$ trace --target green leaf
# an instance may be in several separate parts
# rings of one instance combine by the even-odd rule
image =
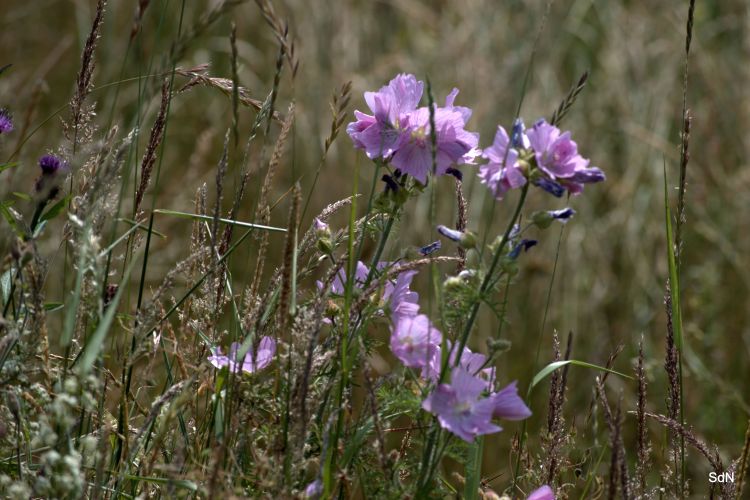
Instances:
[[[59,200],[42,215],[40,219],[40,222],[51,220],[57,217],[65,208],[67,204],[70,199],[70,196],[66,196]]]
[[[64,304],[60,302],[49,302],[44,304],[44,307],[45,311],[49,312],[53,312],[62,309],[64,306]]]
[[[562,360],[560,361],[552,362],[546,366],[535,375],[529,388],[529,392],[545,378],[556,370],[568,364],[597,370],[617,375],[631,380],[633,378],[620,372],[597,365],[577,360]]]
[[[5,202],[0,202],[0,212],[11,227],[18,237],[24,237],[25,232],[19,223],[19,216],[15,210],[11,209],[10,206],[12,204]]]
[[[666,226],[667,246],[670,290],[672,309],[672,316],[675,340],[675,345],[678,351],[682,351],[683,339],[680,300],[680,295],[679,274],[674,251],[674,242],[671,219],[671,211],[669,207],[669,202],[667,184],[666,166],[664,166],[664,199]]]
[[[111,325],[116,314],[118,304],[123,292],[126,287],[120,286],[116,294],[107,307],[106,311],[102,317],[93,335],[90,336],[79,359],[79,363],[77,367],[78,372],[82,375],[87,374],[98,356]],[[123,283],[128,283],[131,272],[137,260],[133,259],[126,270],[121,281]]]
[[[218,218],[219,222],[243,227],[275,232],[286,232],[286,228],[281,228],[256,224],[239,221],[223,218]],[[200,220],[213,221],[213,217],[202,215],[183,212],[164,209],[155,209],[154,213],[169,215],[185,218],[196,219]]]
[[[20,192],[12,192],[13,195],[18,198],[24,201],[32,201],[32,197],[26,193]]]
[[[10,162],[6,163],[0,164],[0,172],[2,172],[5,170],[18,166],[20,164],[17,162]]]

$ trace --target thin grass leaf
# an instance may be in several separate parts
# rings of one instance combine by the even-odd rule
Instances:
[[[537,373],[533,378],[529,388],[529,392],[545,378],[558,369],[570,364],[571,365],[597,370],[617,375],[627,379],[633,380],[632,377],[620,372],[601,366],[577,360],[562,360],[550,363]]]
[[[273,232],[286,232],[288,229],[264,225],[250,223],[224,218],[217,218],[218,221],[227,224],[235,225],[241,227],[263,230]],[[214,221],[214,217],[171,210],[165,209],[157,209],[153,211],[156,213],[191,219]]]
[[[670,291],[674,320],[675,344],[678,351],[682,351],[683,339],[680,300],[679,274],[676,262],[673,235],[671,219],[672,215],[669,206],[669,201],[667,183],[666,167],[664,167],[664,197],[665,219],[667,242],[668,263],[670,286]]]

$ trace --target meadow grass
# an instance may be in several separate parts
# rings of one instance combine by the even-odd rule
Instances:
[[[750,448],[748,296],[747,169],[749,100],[744,89],[750,14],[744,2],[436,1],[345,2],[144,0],[137,2],[11,0],[0,15],[0,109],[0,241],[0,496],[11,498],[259,497],[302,498],[550,498],[743,498]],[[478,178],[479,167],[454,159],[445,176],[443,119],[456,111],[443,101],[453,87],[461,89],[455,104],[474,110],[465,130],[478,131],[486,154],[499,123],[510,132],[516,118],[525,117],[530,135],[537,116],[572,133],[580,152],[605,172],[607,181],[588,185],[580,196],[551,197],[537,182],[551,179],[530,147],[516,141],[502,153],[502,169],[517,151],[525,184],[500,196]],[[379,89],[400,72],[424,82],[419,110],[398,115],[423,124],[408,131],[426,156],[425,183],[389,147],[384,134],[367,156],[348,125],[367,104],[362,93]],[[461,399],[457,371],[484,391],[457,406],[478,426],[466,433],[443,407],[448,396]],[[505,391],[513,389],[505,420],[481,420],[477,408]],[[730,473],[733,482],[710,482],[709,473]],[[473,350],[472,364],[454,353]]]

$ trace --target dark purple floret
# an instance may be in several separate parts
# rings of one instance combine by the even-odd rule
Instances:
[[[451,167],[446,170],[446,174],[449,174],[453,176],[460,181],[464,180],[463,179],[463,175],[462,172],[455,168]]]
[[[543,178],[535,180],[534,184],[539,187],[556,197],[561,197],[565,190],[563,186],[556,182],[549,179]]]
[[[511,251],[508,255],[510,259],[516,259],[519,255],[522,250],[527,251],[538,243],[537,240],[527,239],[522,239]]]
[[[547,212],[552,216],[553,219],[560,220],[564,222],[569,219],[576,213],[574,209],[568,207],[568,208],[557,210]]]
[[[460,231],[451,229],[443,225],[438,225],[437,228],[438,233],[442,235],[447,238],[457,242],[460,241],[464,233]]]
[[[419,253],[423,256],[427,256],[432,254],[437,251],[441,248],[441,242],[442,241],[438,240],[434,242],[420,248]]]
[[[399,188],[399,185],[390,175],[387,174],[383,175],[381,179],[386,185],[386,192],[391,191],[395,192],[394,193],[398,192]]]
[[[601,182],[605,180],[605,175],[600,169],[595,167],[592,167],[577,171],[576,171],[570,179],[572,182],[579,183],[592,183]]]
[[[42,156],[39,160],[39,165],[44,175],[50,175],[55,173],[66,167],[66,163],[58,157],[54,155],[49,154]]]
[[[7,110],[3,108],[4,109],[0,109],[0,134],[7,133],[11,132],[14,128],[11,115]]]
[[[512,147],[518,149],[525,148],[529,148],[529,141],[525,134],[525,128],[523,120],[521,118],[517,118],[514,123],[512,128],[510,142]]]

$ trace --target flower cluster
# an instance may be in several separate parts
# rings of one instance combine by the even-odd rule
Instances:
[[[529,181],[559,198],[566,190],[575,196],[583,191],[584,184],[605,181],[605,174],[598,167],[589,167],[589,160],[582,157],[578,152],[577,145],[570,137],[570,132],[565,132],[541,119],[528,130],[524,128],[523,122],[519,119],[515,122],[510,139],[503,126],[499,126],[492,145],[484,150],[482,156],[489,161],[480,168],[479,178],[491,191],[497,199],[502,199],[507,191],[524,185]]]
[[[207,359],[217,370],[227,366],[231,373],[237,373],[241,370],[246,373],[254,373],[267,367],[273,360],[276,350],[276,343],[274,339],[265,335],[261,340],[255,352],[248,351],[243,359],[240,363],[239,354],[240,344],[236,342],[232,343],[230,347],[229,355],[223,355],[220,348],[212,349],[212,354]]]
[[[433,139],[435,148],[435,175],[450,173],[461,175],[453,165],[474,164],[480,156],[488,162],[480,167],[479,177],[497,199],[502,199],[507,191],[524,186],[528,181],[559,198],[566,190],[573,195],[581,194],[585,184],[604,181],[606,176],[598,167],[589,167],[589,160],[581,156],[570,134],[540,118],[528,131],[519,118],[515,121],[510,138],[503,126],[498,126],[492,145],[483,150],[478,149],[479,135],[464,129],[472,113],[470,108],[453,105],[459,90],[454,88],[441,107],[418,107],[424,88],[424,83],[411,74],[399,74],[377,92],[365,92],[364,97],[373,115],[355,111],[355,119],[346,129],[356,148],[364,150],[370,159],[388,162],[401,173],[409,174],[424,185],[433,167]]]
[[[464,347],[459,357],[458,349],[446,341],[448,367],[451,367],[451,383],[441,383],[440,373],[443,368],[443,336],[425,314],[418,314],[419,307],[416,301],[409,301],[408,314],[394,316],[390,343],[391,351],[405,366],[421,370],[422,378],[428,383],[437,385],[423,402],[422,408],[437,416],[440,425],[467,442],[473,441],[476,436],[501,431],[501,427],[491,422],[495,418],[517,420],[524,419],[532,414],[518,394],[515,381],[499,391],[494,391],[496,379],[494,367],[488,367],[489,359]],[[406,299],[403,295],[401,299],[391,300],[391,310],[404,310],[403,304]]]
[[[435,149],[435,175],[445,175],[453,165],[473,164],[480,153],[478,147],[479,135],[464,129],[473,112],[469,108],[453,105],[459,89],[455,89],[447,96],[444,107],[433,106],[432,112],[428,107],[417,107],[423,95],[424,84],[413,75],[399,74],[377,92],[365,92],[365,99],[373,115],[355,111],[356,121],[348,124],[347,131],[357,149],[363,149],[370,159],[381,159],[388,162],[401,172],[412,176],[422,184],[426,184],[428,174],[433,168],[432,137],[434,133]],[[430,122],[434,122],[434,132]]]

